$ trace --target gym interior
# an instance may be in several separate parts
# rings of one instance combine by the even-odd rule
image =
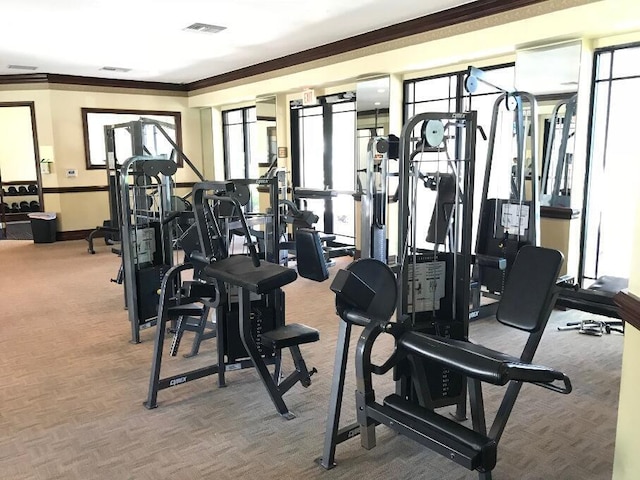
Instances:
[[[640,200],[632,118],[640,108],[640,3],[632,0],[498,0],[417,2],[380,0],[255,2],[248,0],[113,2],[80,7],[76,2],[6,2],[0,9],[0,258],[2,382],[0,393],[0,477],[10,479],[287,478],[464,479],[635,479],[639,476],[640,384]]]

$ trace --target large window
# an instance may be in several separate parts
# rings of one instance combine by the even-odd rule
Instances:
[[[294,186],[311,190],[331,192],[331,196],[303,199],[304,206],[321,218],[315,226],[318,230],[337,235],[338,243],[353,244],[355,236],[355,212],[354,197],[356,124],[355,102],[352,95],[346,102],[337,95],[335,99],[321,99],[322,105],[305,107],[292,103],[291,109],[292,129],[292,150]]]
[[[593,93],[591,111],[591,136],[587,184],[588,188],[584,206],[585,222],[583,229],[583,255],[581,267],[581,278],[596,279],[604,275],[628,278],[632,249],[634,205],[628,204],[634,197],[629,194],[637,189],[637,179],[630,175],[632,163],[637,161],[637,156],[633,128],[633,117],[640,108],[640,101],[637,93],[640,89],[640,44],[596,51],[595,57]]]
[[[256,119],[256,107],[246,107],[222,112],[223,122],[224,162],[225,178],[230,179],[257,178],[259,160],[255,154],[257,150]]]

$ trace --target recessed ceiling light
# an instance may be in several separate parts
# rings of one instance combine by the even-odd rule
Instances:
[[[208,24],[202,23],[194,23],[183,29],[186,31],[195,31],[193,32],[212,34],[218,33],[226,29],[226,27]]]
[[[386,90],[383,88],[381,88],[376,91],[379,93],[384,93]]]
[[[105,66],[100,69],[100,70],[104,71],[117,72],[130,72],[131,70],[130,68],[116,67],[109,66]]]
[[[27,70],[32,71],[37,70],[38,67],[34,66],[26,65],[17,65],[13,64],[8,66],[9,69],[23,70]]]
[[[381,102],[374,102],[374,105],[377,106],[381,105]]]

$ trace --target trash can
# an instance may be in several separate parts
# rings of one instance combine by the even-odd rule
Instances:
[[[30,219],[33,238],[34,243],[52,243],[56,241],[56,213],[44,212],[36,212],[27,214]]]

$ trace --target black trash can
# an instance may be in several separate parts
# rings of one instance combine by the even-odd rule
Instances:
[[[40,212],[27,214],[30,219],[33,238],[34,243],[52,243],[56,241],[56,213]]]

